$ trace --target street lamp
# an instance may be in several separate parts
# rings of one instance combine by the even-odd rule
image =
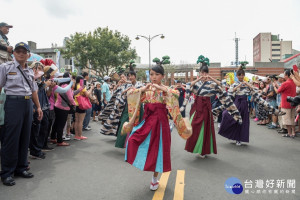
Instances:
[[[153,39],[159,36],[160,36],[161,39],[163,39],[166,37],[162,34],[159,34],[151,37],[149,34],[149,37],[140,35],[136,35],[138,36],[134,39],[138,40],[141,38],[139,37],[145,38],[149,43],[149,70],[150,72],[151,64],[151,51],[150,44]]]

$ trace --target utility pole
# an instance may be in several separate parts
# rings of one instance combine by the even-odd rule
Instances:
[[[149,72],[150,74],[151,64],[151,50],[150,46],[151,47],[150,45],[152,40],[157,37],[160,36],[161,39],[163,39],[166,37],[162,34],[157,34],[159,35],[156,35],[152,37],[149,35],[149,37],[140,35],[136,35],[138,36],[134,39],[138,40],[141,38],[139,37],[145,38],[149,43]]]
[[[238,57],[238,43],[240,39],[236,37],[236,31],[235,34],[235,39],[234,37],[235,43],[235,49],[236,53],[234,54],[236,54],[235,59],[236,60],[235,63],[236,67],[238,67],[239,58]]]

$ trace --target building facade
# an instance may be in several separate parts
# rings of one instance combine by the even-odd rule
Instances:
[[[58,53],[56,52],[60,49],[64,49],[65,48],[64,46],[60,47],[55,44],[52,44],[51,48],[45,48],[37,49],[37,45],[36,43],[32,41],[28,41],[28,44],[30,47],[31,52],[39,55],[43,57],[43,58],[47,58],[51,59],[57,64]],[[60,55],[58,60],[60,69],[63,68],[68,71],[71,70],[72,63],[71,59],[64,58],[62,57],[64,56]]]
[[[273,35],[269,32],[270,33],[259,33],[253,40],[253,63],[258,62],[278,62],[284,59],[293,55],[292,42],[293,41],[284,41],[279,39],[279,35]]]

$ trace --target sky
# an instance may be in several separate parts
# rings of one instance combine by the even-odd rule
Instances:
[[[159,34],[164,34],[164,39],[157,37],[151,41],[151,60],[155,57],[170,56],[171,63],[178,64],[182,63],[195,64],[199,55],[203,55],[209,58],[211,62],[221,62],[222,67],[228,65],[235,60],[235,32],[239,40],[239,61],[248,60],[252,66],[253,54],[253,38],[261,32],[270,32],[275,35],[280,35],[281,40],[293,40],[293,49],[300,50],[300,0],[294,0],[177,0],[154,0],[150,1],[140,0],[53,0],[0,0],[0,21],[5,22],[14,26],[7,35],[12,46],[19,42],[33,41],[37,43],[37,48],[50,48],[52,43],[62,46],[64,37],[68,37],[76,32],[87,32],[92,31],[98,27],[107,27],[112,30],[117,30],[131,39],[132,48],[135,48],[143,64],[149,64],[149,48],[147,39],[134,40],[137,35],[152,36]]]

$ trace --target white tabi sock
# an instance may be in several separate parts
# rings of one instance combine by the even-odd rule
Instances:
[[[153,176],[152,177],[152,183],[156,183],[158,180],[158,178]]]

